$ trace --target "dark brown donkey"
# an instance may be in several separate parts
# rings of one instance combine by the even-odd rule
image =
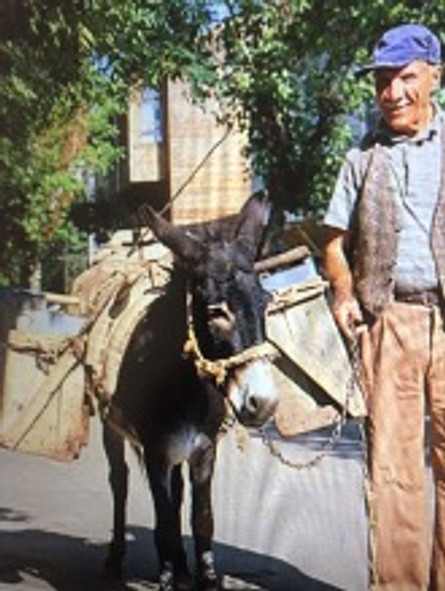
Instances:
[[[176,227],[150,210],[148,222],[156,237],[174,252],[177,262],[166,292],[155,301],[137,330],[126,354],[113,404],[135,432],[140,444],[155,507],[155,542],[159,560],[159,581],[161,590],[187,589],[214,590],[218,588],[212,549],[213,525],[211,486],[216,451],[217,439],[229,405],[239,420],[246,426],[261,426],[274,412],[277,401],[265,339],[265,316],[266,298],[254,269],[254,263],[264,226],[265,206],[262,199],[253,196],[229,224],[215,223],[191,230]],[[120,575],[125,548],[125,508],[127,492],[127,468],[124,458],[124,442],[105,421],[104,442],[110,466],[110,479],[114,500],[114,530],[106,565],[110,574]],[[189,465],[192,500],[192,525],[195,553],[195,577],[190,575],[182,542],[180,515],[183,487],[181,464],[186,461]],[[188,339],[191,356],[184,356],[184,344]]]

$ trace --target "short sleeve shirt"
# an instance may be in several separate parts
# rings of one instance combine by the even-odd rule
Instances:
[[[377,144],[384,134],[383,146],[388,157],[393,174],[392,178],[399,200],[401,227],[398,242],[397,262],[395,272],[395,281],[397,288],[403,290],[426,289],[438,286],[437,275],[431,245],[431,231],[434,212],[439,193],[442,161],[440,132],[443,113],[438,110],[429,128],[412,137],[401,136],[392,133],[380,124],[373,133],[373,141]],[[364,175],[364,152],[358,147],[349,151],[337,179],[332,198],[324,218],[325,225],[344,230],[348,229],[358,196],[360,192]]]

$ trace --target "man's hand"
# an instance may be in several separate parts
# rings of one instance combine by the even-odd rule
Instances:
[[[345,253],[345,243],[347,236],[345,231],[331,228],[327,233],[327,239],[324,251],[323,267],[326,275],[329,281],[333,292],[334,300],[332,311],[335,319],[342,333],[347,339],[352,340],[357,334],[358,327],[364,327],[364,321],[359,303],[354,296],[354,290],[352,277]]]
[[[353,340],[361,330],[365,327],[362,313],[359,304],[356,299],[352,297],[350,297],[343,299],[335,299],[332,310],[336,322],[343,335],[349,340]]]

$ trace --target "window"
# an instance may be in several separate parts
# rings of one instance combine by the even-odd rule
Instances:
[[[140,107],[141,137],[142,141],[149,143],[158,143],[162,142],[162,115],[161,96],[158,90],[151,88],[146,88],[142,90]]]

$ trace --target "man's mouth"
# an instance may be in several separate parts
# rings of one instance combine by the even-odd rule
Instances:
[[[403,104],[391,105],[386,106],[385,108],[387,112],[393,114],[397,114],[404,111],[409,106],[408,102]]]

